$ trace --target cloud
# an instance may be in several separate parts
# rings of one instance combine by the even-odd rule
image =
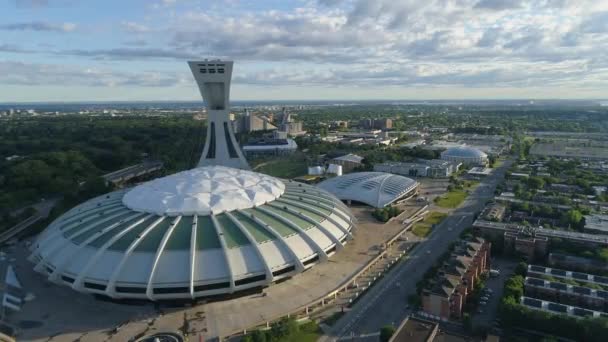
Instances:
[[[74,48],[58,45],[50,51],[40,51],[53,56],[74,56],[86,59],[101,60],[110,65],[115,61],[145,62],[149,60],[174,62],[211,56],[223,57],[248,63],[257,72],[235,71],[235,83],[261,85],[310,85],[334,87],[376,85],[399,86],[420,85],[429,86],[496,87],[553,84],[595,84],[608,73],[608,60],[604,57],[608,36],[608,5],[592,0],[523,0],[519,1],[475,0],[317,0],[297,2],[302,7],[277,9],[243,8],[245,2],[236,3],[229,12],[217,4],[204,9],[193,6],[187,11],[187,1],[167,11],[154,11],[154,15],[118,21],[122,29],[135,35],[129,35],[114,46],[95,49]],[[159,77],[156,73],[133,74],[122,77],[111,71],[97,71],[103,81],[113,84],[174,84],[181,76]],[[19,47],[4,44],[0,49],[19,52]],[[83,70],[67,68],[66,72],[80,74]],[[162,22],[162,28],[141,23]],[[154,40],[147,37],[152,31],[155,35]]]
[[[190,52],[171,49],[153,48],[115,48],[111,49],[87,50],[66,50],[55,52],[60,55],[68,55],[90,57],[98,59],[133,60],[138,60],[156,58],[167,59],[165,58],[182,60],[189,59],[200,58],[200,54]]]
[[[473,7],[480,9],[496,10],[498,11],[512,9],[522,8],[524,4],[524,0],[481,0]]]
[[[135,22],[128,21],[126,22],[122,22],[121,25],[123,29],[129,32],[136,33],[146,33],[151,31],[151,30],[148,26],[140,24]]]
[[[34,21],[32,22],[17,23],[2,25],[0,25],[0,29],[4,30],[15,31],[38,31],[61,32],[71,32],[76,29],[77,25],[72,23],[51,23],[39,21]]]
[[[608,33],[608,11],[596,13],[590,16],[585,20],[583,22],[580,27],[583,32],[590,33]]]
[[[150,71],[134,72],[129,72],[91,68],[85,68],[53,64],[45,64],[27,63],[12,61],[0,61],[0,83],[10,85],[34,86],[49,85],[59,85],[103,87],[137,86],[140,87],[168,87],[191,81],[184,74]]]

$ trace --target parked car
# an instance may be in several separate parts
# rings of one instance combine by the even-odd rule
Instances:
[[[482,306],[488,305],[487,304],[487,302],[486,301],[482,301],[478,303]]]
[[[484,301],[488,301],[489,299],[489,297],[485,296],[481,297],[481,300]]]

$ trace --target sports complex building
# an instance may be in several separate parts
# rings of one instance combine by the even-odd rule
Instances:
[[[167,299],[185,299],[232,293],[269,284],[301,272],[326,259],[343,247],[352,236],[355,221],[348,208],[338,199],[326,191],[309,185],[279,179],[251,171],[236,141],[229,120],[229,95],[232,61],[204,61],[188,62],[208,107],[208,123],[205,147],[197,167],[92,199],[74,208],[58,218],[33,243],[30,260],[34,262],[36,271],[46,274],[51,281],[69,286],[78,291],[108,296],[112,298]]]
[[[363,203],[376,208],[381,208],[412,196],[416,193],[419,183],[410,178],[383,172],[356,172],[328,179],[320,183],[318,187],[334,195],[340,199],[349,203],[356,202]]]

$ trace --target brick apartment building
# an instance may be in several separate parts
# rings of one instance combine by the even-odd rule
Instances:
[[[489,269],[491,243],[481,238],[475,238],[470,241],[464,241],[456,247],[448,259],[440,268],[437,275],[423,291],[422,298],[422,302],[423,310],[428,313],[446,319],[461,317],[463,307],[468,297],[474,289],[475,281],[485,272]]]

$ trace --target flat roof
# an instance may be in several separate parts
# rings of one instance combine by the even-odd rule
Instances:
[[[427,342],[436,328],[438,323],[408,316],[400,325],[397,329],[394,334],[388,342]]]
[[[584,228],[587,229],[598,230],[608,232],[608,215],[595,214],[593,215],[586,215],[584,216],[585,220],[585,224]]]

